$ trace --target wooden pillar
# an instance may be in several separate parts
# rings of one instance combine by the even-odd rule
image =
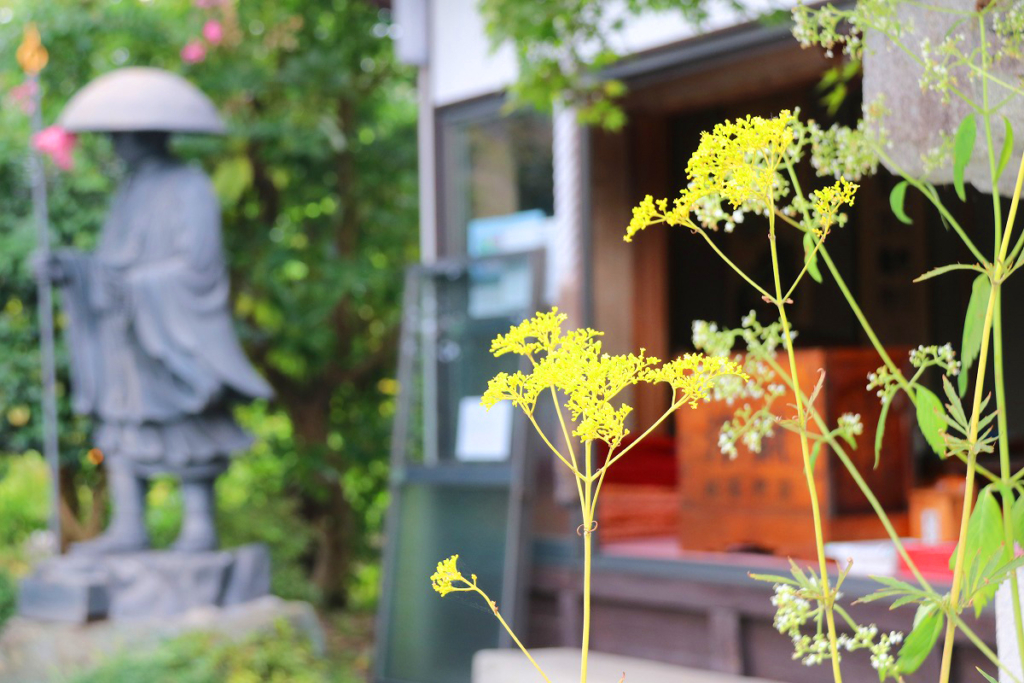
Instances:
[[[669,347],[668,278],[669,261],[667,229],[663,226],[643,231],[632,243],[634,302],[632,308],[633,347],[646,348],[647,354],[666,360],[672,351]],[[633,117],[630,131],[634,152],[632,163],[634,171],[631,205],[637,205],[647,193],[657,198],[674,196],[680,188],[670,188],[670,138],[669,119],[663,115],[637,114]],[[636,424],[645,427],[656,421],[668,407],[670,398],[664,386],[642,385],[636,386],[635,406]],[[658,430],[664,432],[667,428],[667,421]]]

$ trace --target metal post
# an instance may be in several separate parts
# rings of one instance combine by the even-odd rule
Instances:
[[[53,310],[51,283],[45,265],[37,272],[38,302],[38,318],[40,338],[42,374],[43,447],[45,458],[52,472],[50,527],[58,554],[61,548],[60,497],[60,474]],[[16,54],[31,87],[32,99],[31,128],[33,137],[42,130],[41,95],[39,73],[49,60],[35,25],[30,25],[26,28],[24,41]],[[46,179],[41,155],[30,142],[28,161],[30,174],[34,221],[36,226],[38,258],[43,265],[49,263],[50,243]]]

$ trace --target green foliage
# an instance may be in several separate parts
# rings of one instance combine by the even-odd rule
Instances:
[[[943,376],[943,388],[949,402],[946,406],[948,410],[946,417],[948,428],[944,436],[947,453],[963,457],[975,456],[981,453],[992,453],[997,437],[993,435],[992,423],[997,415],[993,412],[985,414],[991,396],[985,398],[980,401],[977,408],[978,421],[976,427],[977,431],[973,436],[969,418],[965,412],[960,398],[947,378]]]
[[[915,615],[914,627],[907,637],[899,652],[897,663],[900,672],[906,674],[913,673],[919,669],[936,644],[945,624],[944,615],[933,602],[919,606]]]
[[[49,514],[48,489],[50,480],[46,463],[38,452],[30,452],[20,457],[0,459],[0,521],[0,548],[16,548],[25,542],[32,532],[45,528]]]
[[[936,454],[945,456],[946,444],[944,436],[946,429],[945,411],[940,400],[933,392],[922,386],[916,389],[916,412],[918,425],[926,440]]]
[[[991,289],[991,282],[988,274],[980,274],[974,281],[963,327],[961,354],[962,367],[958,379],[958,386],[960,397],[966,393],[969,377],[968,371],[978,356],[980,351],[989,296]]]
[[[906,214],[904,207],[908,181],[903,180],[896,184],[890,194],[890,206],[893,213],[902,223],[909,225],[913,223],[912,219]]]
[[[1003,524],[1000,506],[995,498],[992,485],[982,489],[969,519],[964,557],[963,584],[961,598],[965,606],[973,604],[977,616],[985,606],[991,601],[999,584],[1007,572],[999,566],[1003,558]],[[956,557],[956,551],[950,558],[950,570],[954,568]],[[998,570],[999,576],[993,576]]]
[[[669,10],[681,12],[688,21],[700,26],[708,12],[709,0],[628,0],[624,4],[601,0],[481,0],[480,7],[492,45],[496,48],[507,41],[513,44],[518,61],[519,76],[511,91],[513,105],[527,105],[549,112],[555,102],[560,102],[577,107],[582,122],[618,131],[625,122],[625,114],[617,102],[627,91],[622,81],[601,78],[601,72],[620,58],[613,45],[613,37],[622,30],[626,20],[643,13]],[[740,3],[726,0],[722,4],[739,10]]]
[[[369,0],[249,0],[202,9],[190,0],[147,3],[110,0],[9,0],[12,19],[0,26],[0,90],[7,92],[23,80],[13,55],[26,22],[36,21],[52,57],[42,75],[45,122],[52,122],[72,94],[97,75],[119,66],[153,65],[182,73],[212,97],[229,123],[227,138],[183,138],[175,141],[179,153],[208,168],[224,206],[224,234],[241,337],[252,359],[276,388],[280,409],[267,409],[288,427],[275,440],[274,455],[281,463],[271,474],[290,498],[291,510],[320,532],[313,543],[308,534],[280,533],[305,548],[302,559],[308,567],[340,557],[338,564],[318,567],[327,591],[338,598],[353,567],[374,558],[386,478],[385,452],[394,396],[387,390],[393,371],[403,266],[416,258],[415,103],[412,72],[396,64],[388,38],[388,12]],[[35,319],[35,293],[26,260],[35,247],[24,161],[28,137],[28,118],[15,106],[0,107],[0,179],[6,189],[0,198],[0,389],[0,452],[17,453],[40,448],[38,342]],[[119,171],[104,137],[83,135],[74,171],[63,175],[49,167],[51,216],[57,246],[91,247]],[[67,401],[66,357],[59,348],[62,450],[68,466],[93,477],[84,456],[89,447],[89,423],[71,416]],[[185,65],[178,52],[211,19],[221,22],[225,38],[200,63]],[[150,518],[159,537],[175,527],[174,516]],[[173,496],[173,487],[161,484],[153,495]]]
[[[328,683],[348,683],[356,680],[353,674],[342,671],[330,672],[326,663],[318,657],[310,642],[298,634],[285,622],[279,622],[273,632],[256,635],[238,643],[213,634],[192,633],[167,642],[154,651],[142,654],[125,654],[112,660],[92,671],[72,679],[72,683]]]
[[[1014,147],[1014,135],[1012,125],[1010,119],[1003,114],[1002,118],[1004,122],[1004,141],[997,166],[995,177],[1000,178],[1012,156]]]
[[[0,568],[0,630],[2,630],[5,622],[15,614],[17,606],[17,584],[14,578],[4,570]]]
[[[966,201],[964,182],[964,173],[973,153],[976,138],[977,126],[974,114],[968,114],[959,126],[954,138],[953,155],[954,187],[961,201]]]
[[[979,673],[990,683],[998,683],[998,681],[990,675],[981,669],[976,667]]]

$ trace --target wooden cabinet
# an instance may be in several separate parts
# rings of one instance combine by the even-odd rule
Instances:
[[[814,531],[798,433],[778,427],[756,455],[740,445],[738,458],[731,460],[720,452],[718,444],[720,426],[732,416],[734,407],[722,402],[702,403],[696,410],[682,409],[676,413],[676,449],[680,478],[680,542],[685,550],[727,550],[754,549],[798,557],[813,557],[815,548]],[[912,425],[906,397],[900,395],[889,411],[880,465],[874,468],[874,437],[881,406],[874,392],[866,392],[867,375],[881,364],[875,351],[869,348],[805,349],[797,352],[797,365],[803,391],[810,394],[821,367],[827,375],[816,405],[831,427],[843,412],[860,413],[865,430],[857,440],[858,449],[846,451],[889,514],[899,534],[907,533],[907,503],[911,480]],[[839,459],[825,447],[817,460],[814,473],[820,503],[825,541],[882,538],[886,533],[858,487]],[[775,400],[774,410],[789,418],[795,413],[793,393]],[[906,350],[892,350],[893,358],[907,358]]]

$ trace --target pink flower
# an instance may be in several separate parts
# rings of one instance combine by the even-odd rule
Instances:
[[[219,21],[215,20],[210,20],[205,23],[202,30],[202,34],[208,43],[215,46],[219,44],[223,38],[223,27]]]
[[[8,93],[9,100],[26,114],[31,114],[34,110],[35,102],[34,100],[37,89],[37,84],[31,81],[27,81],[12,88]]]
[[[194,0],[195,6],[201,8],[212,8],[224,4],[222,0]]]
[[[195,64],[204,61],[206,57],[206,46],[199,40],[191,40],[182,49],[180,55],[183,61],[188,64]]]
[[[57,126],[51,126],[35,134],[32,138],[32,144],[35,149],[51,158],[54,163],[61,169],[67,172],[73,168],[74,162],[72,154],[77,142],[76,136]]]

